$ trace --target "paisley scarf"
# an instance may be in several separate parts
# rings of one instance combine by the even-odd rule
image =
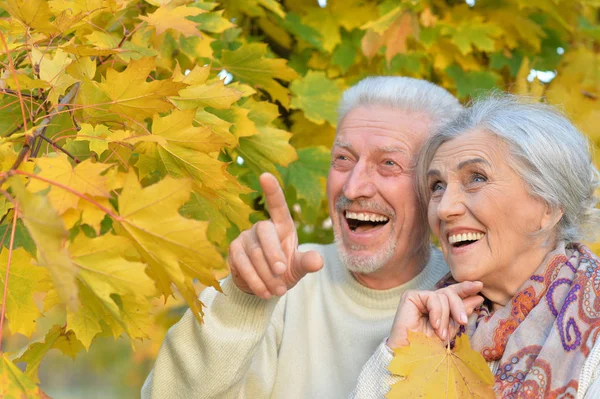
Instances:
[[[574,398],[577,392],[579,375],[586,359],[600,334],[600,259],[582,244],[573,243],[566,246],[561,242],[558,247],[548,255],[542,264],[522,286],[506,306],[493,312],[484,304],[471,316],[467,329],[472,348],[480,352],[488,362],[500,361],[495,375],[494,390],[498,398]]]

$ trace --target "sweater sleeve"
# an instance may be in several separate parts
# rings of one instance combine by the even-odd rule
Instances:
[[[353,399],[379,399],[384,398],[389,391],[392,385],[401,380],[400,376],[392,375],[388,368],[390,363],[394,356],[392,350],[388,347],[384,341],[379,345],[374,353],[363,367],[357,381],[356,387],[349,397]]]
[[[267,301],[240,291],[228,276],[221,284],[223,295],[210,288],[204,290],[200,298],[206,306],[203,324],[199,324],[188,310],[181,320],[169,330],[161,347],[153,369],[145,381],[141,395],[142,399],[185,398],[261,398],[269,396],[274,382],[277,363],[277,353],[283,327],[283,307],[284,299],[274,298]]]
[[[600,341],[596,342],[586,360],[580,374],[579,385],[576,398],[579,399],[593,399],[600,398]]]

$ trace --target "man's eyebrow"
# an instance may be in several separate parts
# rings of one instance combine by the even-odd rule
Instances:
[[[348,149],[352,150],[351,149],[353,148],[351,144],[348,142],[346,142],[335,140],[332,147],[340,147]]]
[[[459,170],[463,168],[472,164],[476,164],[481,163],[488,165],[486,166],[491,166],[488,161],[482,158],[474,158],[472,159],[466,160],[461,162],[458,164],[458,168]]]
[[[380,147],[377,148],[378,151],[386,153],[399,152],[405,154],[407,154],[407,152],[405,148],[399,146],[395,146],[389,145],[388,146],[384,146]]]

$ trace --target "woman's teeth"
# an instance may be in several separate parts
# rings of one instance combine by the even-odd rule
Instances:
[[[468,232],[470,233],[466,233],[451,235],[448,240],[450,244],[454,244],[463,242],[468,241],[477,241],[481,239],[484,235],[483,233],[474,233]]]

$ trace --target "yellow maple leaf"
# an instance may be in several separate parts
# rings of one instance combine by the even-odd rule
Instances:
[[[66,331],[65,326],[54,325],[46,334],[43,342],[33,342],[20,357],[15,360],[17,363],[24,362],[28,364],[24,374],[31,379],[34,383],[39,383],[38,370],[40,363],[49,350],[54,349],[58,349],[64,354],[69,356],[74,359],[76,355],[80,350],[84,349],[80,341],[77,339],[72,331]]]
[[[409,331],[408,338],[411,345],[395,349],[395,354],[388,369],[394,374],[405,378],[393,385],[387,398],[428,398],[435,399],[444,398],[467,399],[494,398],[493,383],[493,376],[483,357],[477,352],[471,349],[468,338],[465,333],[456,339],[454,349],[444,346],[437,338],[429,338],[423,334]]]
[[[58,102],[58,97],[64,94],[69,87],[77,81],[77,80],[66,73],[66,69],[72,62],[67,53],[61,49],[57,49],[52,58],[49,54],[43,54],[34,46],[31,52],[32,60],[39,68],[39,74],[40,78],[51,86],[51,91],[48,97],[49,101],[55,106]]]
[[[110,110],[118,115],[124,115],[139,121],[152,116],[158,112],[167,112],[174,107],[172,103],[168,101],[167,96],[176,96],[178,91],[187,85],[167,79],[146,82],[147,77],[154,67],[154,60],[150,58],[143,58],[139,60],[133,60],[123,72],[118,72],[113,69],[108,69],[105,80],[97,86],[106,93],[110,100]]]
[[[9,359],[5,353],[3,353],[0,363],[0,397],[7,399],[49,399],[49,397]]]
[[[72,330],[87,350],[90,345],[93,337],[102,330],[100,322],[102,320],[108,324],[113,331],[113,335],[118,336],[123,330],[132,338],[146,338],[145,332],[137,324],[132,324],[126,320],[124,312],[131,306],[146,313],[146,327],[149,323],[149,304],[148,297],[154,293],[154,285],[151,279],[145,274],[146,264],[129,260],[123,256],[132,244],[128,239],[108,234],[92,239],[79,235],[69,248],[72,260],[78,269],[77,278],[82,306],[77,312],[67,312],[67,327]]]
[[[192,283],[192,278],[198,278],[203,284],[218,287],[218,283],[209,271],[213,268],[223,266],[223,261],[220,255],[205,237],[208,223],[184,218],[177,211],[189,198],[191,190],[191,181],[187,179],[175,179],[167,177],[155,184],[145,188],[141,187],[134,173],[129,173],[119,200],[119,209],[120,219],[114,228],[122,235],[130,238],[146,263],[150,266],[151,274],[163,294],[168,295],[172,293],[171,284],[175,285],[190,307],[197,319],[201,320],[201,305]]]
[[[174,102],[182,109],[202,107],[210,107],[218,109],[229,109],[231,105],[240,99],[243,93],[232,88],[225,87],[223,80],[218,80],[208,84],[199,84],[193,85],[179,91],[179,95],[173,98]]]
[[[67,187],[83,195],[110,198],[110,193],[106,186],[106,178],[103,174],[107,169],[113,166],[109,164],[95,163],[90,159],[84,161],[74,167],[72,167],[66,155],[60,155],[56,157],[47,157],[37,158],[35,161],[36,166],[40,169],[39,176]],[[53,206],[61,215],[69,209],[77,207],[81,199],[80,197],[62,188],[33,178],[28,188],[35,192],[51,187],[48,197]]]
[[[174,145],[206,153],[216,152],[220,151],[222,144],[220,138],[215,136],[209,127],[194,127],[193,123],[196,113],[195,109],[182,110],[175,110],[169,115],[162,117],[156,115],[153,120],[152,130],[152,134],[165,138],[165,142],[164,146]]]
[[[50,22],[55,18],[45,0],[6,0],[2,2],[2,7],[9,11],[10,15],[18,19],[28,26],[32,28],[48,35],[53,34],[58,32],[55,26]]]
[[[169,29],[177,31],[181,33],[185,36],[199,36],[201,33],[196,26],[196,23],[186,18],[186,17],[199,15],[205,11],[201,9],[193,7],[188,7],[184,5],[172,8],[166,5],[161,5],[156,11],[146,16],[139,16],[141,20],[145,21],[150,25],[155,27],[157,36]]]
[[[13,250],[10,267],[6,308],[6,318],[8,319],[11,332],[16,333],[20,333],[29,337],[36,331],[36,320],[41,314],[34,301],[33,294],[39,291],[38,283],[43,279],[48,277],[47,270],[41,267],[32,264],[32,256],[27,253],[23,248],[18,248]],[[8,250],[4,249],[0,254],[0,287],[4,287],[5,281],[6,270],[8,263]]]
[[[64,244],[68,237],[68,232],[58,214],[45,196],[34,194],[27,190],[20,179],[10,178],[11,188],[18,202],[22,220],[37,247],[37,264],[47,268],[51,276],[55,288],[62,302],[67,304],[68,308],[74,310],[78,308],[79,304],[77,296],[78,291],[75,279],[76,269],[70,259]]]
[[[297,73],[287,65],[287,61],[283,59],[273,59],[265,57],[267,50],[267,45],[263,43],[252,43],[243,45],[235,51],[223,50],[220,62],[221,66],[234,75],[234,79],[239,79],[252,85],[268,92],[274,99],[278,101],[286,108],[289,103],[289,97],[287,89],[274,79],[280,79],[285,81],[289,81],[297,77]]]

